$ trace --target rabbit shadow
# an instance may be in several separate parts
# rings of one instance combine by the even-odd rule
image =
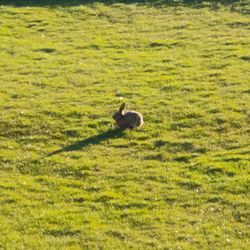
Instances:
[[[66,146],[62,148],[52,152],[47,155],[47,157],[51,156],[64,152],[77,151],[82,149],[90,145],[94,145],[99,144],[103,141],[110,139],[118,138],[123,136],[124,135],[124,131],[119,128],[113,128],[115,129],[110,129],[97,135],[89,137],[83,140],[78,141],[70,145]]]

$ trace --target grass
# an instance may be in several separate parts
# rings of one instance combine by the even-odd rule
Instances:
[[[2,1],[0,8],[0,173],[0,249],[249,249],[249,213],[250,97],[249,36],[250,22],[247,1],[232,1],[230,6],[222,2],[212,3],[172,5],[166,3],[157,7],[143,2],[139,4],[117,3],[94,3],[66,6],[59,3],[35,5],[33,1],[21,6],[10,1]],[[123,132],[113,128],[112,114],[122,102],[126,102],[128,107],[139,111],[144,115],[145,125],[141,130]]]

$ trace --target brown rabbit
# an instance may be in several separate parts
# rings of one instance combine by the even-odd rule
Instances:
[[[134,129],[143,125],[143,115],[138,112],[129,110],[124,112],[125,104],[124,102],[120,107],[118,111],[114,113],[113,118],[121,129],[125,129],[129,128],[130,129]]]

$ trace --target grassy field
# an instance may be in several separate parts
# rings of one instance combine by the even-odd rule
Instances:
[[[91,3],[80,5],[78,0],[68,6],[58,1],[45,1],[40,4],[17,2],[0,0],[0,67],[0,249],[155,249],[249,249],[250,240],[249,226],[250,156],[250,21],[248,1],[214,4],[186,1],[182,4],[163,4]],[[145,125],[140,130],[123,132],[115,128],[112,115],[123,101],[129,108],[138,110],[144,115]]]

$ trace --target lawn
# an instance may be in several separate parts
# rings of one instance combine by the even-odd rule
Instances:
[[[167,1],[163,2],[105,1],[6,1],[0,1],[0,241],[0,249],[29,249],[33,250],[50,249],[204,249],[250,249],[250,197],[250,10],[249,1]],[[122,102],[126,103],[128,108],[143,113],[145,125],[136,131],[121,131],[114,127],[112,116]]]

